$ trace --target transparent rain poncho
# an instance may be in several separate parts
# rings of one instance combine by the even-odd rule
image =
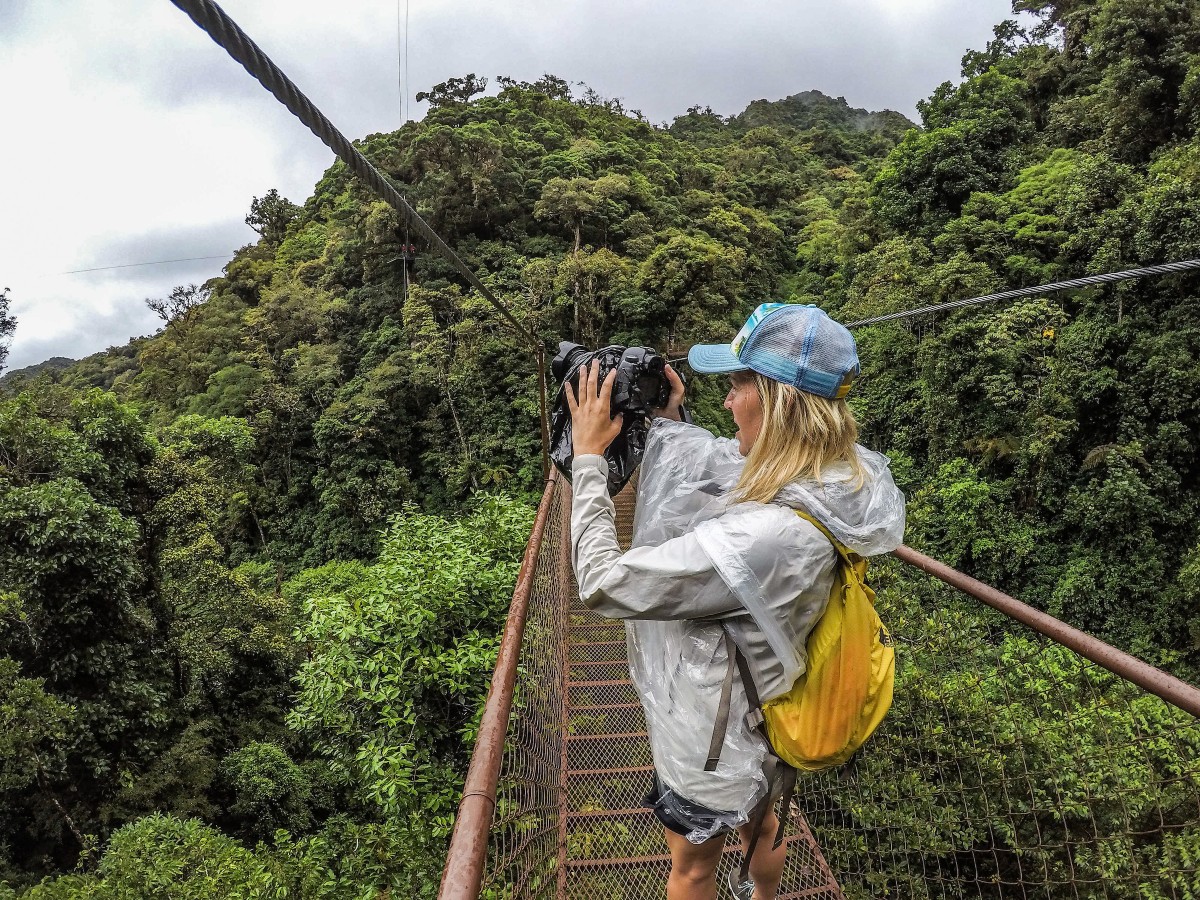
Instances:
[[[687,823],[687,801],[724,812],[715,821],[698,824],[687,837],[696,844],[746,821],[767,787],[762,767],[767,748],[761,735],[746,726],[747,701],[736,678],[727,733],[716,771],[703,771],[727,665],[722,635],[727,629],[748,659],[763,701],[786,692],[805,669],[807,635],[825,609],[832,583],[835,555],[827,539],[791,511],[798,507],[817,517],[842,541],[865,556],[886,552],[901,543],[904,525],[904,498],[892,480],[885,457],[860,447],[857,451],[869,477],[857,486],[847,465],[833,466],[823,473],[822,482],[794,482],[770,505],[734,502],[729,497],[745,462],[734,440],[715,438],[701,428],[658,419],[651,430],[639,482],[633,547],[655,546],[692,532],[733,599],[734,611],[719,619],[628,620],[626,624],[631,676],[644,705],[655,766],[664,788],[662,805]]]

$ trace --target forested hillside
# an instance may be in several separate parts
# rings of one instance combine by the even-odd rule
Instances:
[[[299,206],[269,190],[247,215],[261,239],[237,252],[221,277],[151,301],[165,324],[158,333],[58,370],[6,380],[0,400],[0,696],[0,898],[283,896],[295,898],[431,896],[541,477],[535,363],[526,346],[338,162]],[[527,325],[546,342],[643,343],[677,353],[695,341],[725,339],[764,299],[818,303],[842,321],[1059,278],[1200,256],[1200,23],[1191,0],[1016,0],[1040,25],[1001,24],[987,48],[965,54],[961,83],[939,85],[920,106],[921,126],[808,91],[725,118],[698,105],[665,128],[551,75],[530,84],[502,78],[496,97],[473,74],[432,88],[427,118],[358,145]],[[857,332],[865,373],[852,395],[867,444],[888,454],[910,501],[910,544],[1192,680],[1200,669],[1200,320],[1194,311],[1200,276],[1176,276],[902,321]],[[888,581],[894,620],[931,640],[951,621],[966,666],[990,635],[973,607],[895,581]],[[692,379],[697,421],[724,430],[723,383]],[[1154,870],[1171,850],[1150,842],[1091,865]],[[931,867],[954,865],[954,842],[971,840],[948,824]],[[901,670],[900,697],[921,671]],[[939,686],[927,672],[916,704]]]

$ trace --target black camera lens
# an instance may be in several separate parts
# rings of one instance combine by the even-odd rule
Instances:
[[[571,371],[584,359],[590,355],[589,351],[581,345],[567,341],[560,342],[557,356],[552,360],[551,367],[553,374],[558,381],[562,382]]]

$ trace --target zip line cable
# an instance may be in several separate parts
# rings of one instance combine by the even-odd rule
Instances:
[[[405,87],[406,77],[407,49],[407,26],[406,21],[402,31],[401,4],[402,0],[396,0],[396,35],[397,57],[397,82],[400,116],[402,125],[407,123],[408,119],[405,111],[406,107],[405,101],[406,97]]]
[[[196,257],[144,262],[96,267],[55,273],[59,275],[77,274],[156,265],[195,261],[204,261],[218,259],[229,259],[233,256],[233,252],[221,255]]]
[[[408,69],[408,46],[409,4],[408,0],[396,0],[396,37],[397,59],[397,85],[398,89],[401,124],[407,124],[411,115],[411,104],[408,99],[407,85],[409,80]],[[403,17],[400,11],[403,3]]]
[[[443,256],[520,335],[535,348],[541,349],[541,344],[533,333],[520,324],[465,263],[409,204],[389,181],[320,111],[213,0],[171,0],[219,45],[295,115],[371,188],[402,215],[406,222]]]
[[[844,323],[844,327],[848,329],[903,319],[936,312],[1001,300],[1021,298],[1040,294],[1081,288],[1149,276],[1171,274],[1200,269],[1200,258],[1085,277],[1031,287],[1016,289],[923,307]],[[667,360],[672,364],[687,361],[687,356]]]
[[[1200,259],[1188,260],[1117,272],[1084,277],[1027,288],[1016,289],[898,312],[845,323],[847,329],[902,319],[952,309],[1002,300],[1015,299],[1045,293],[1076,289],[1148,276],[1178,273],[1200,268]]]
[[[412,117],[410,91],[411,85],[409,73],[409,22],[410,0],[405,0],[404,35],[404,97],[406,113],[405,118],[405,124]]]
[[[443,241],[375,166],[371,164],[311,102],[213,0],[171,0],[295,115],[364,181],[403,216],[406,222],[432,245],[525,340],[540,351],[541,344],[533,333],[521,325],[456,253]],[[1075,289],[1154,275],[1171,274],[1200,268],[1200,259],[1188,260],[1006,291],[853,321],[844,325],[849,329],[1000,300],[1015,299],[1045,293]]]

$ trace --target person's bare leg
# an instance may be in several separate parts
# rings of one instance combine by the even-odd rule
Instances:
[[[697,845],[669,829],[665,829],[666,840],[671,854],[671,870],[667,885],[667,900],[715,900],[717,887],[715,873],[725,842],[724,835]]]
[[[758,843],[751,861],[750,875],[755,885],[754,900],[775,900],[786,858],[786,843],[781,844],[776,850],[772,848],[779,822],[773,810],[768,812],[762,826]],[[739,828],[744,854],[748,850],[751,837],[751,827],[748,823]]]

